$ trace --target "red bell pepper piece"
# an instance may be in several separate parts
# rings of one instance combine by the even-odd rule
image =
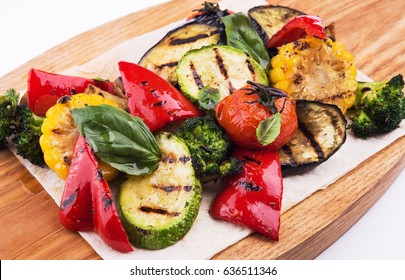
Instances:
[[[27,94],[28,106],[35,115],[44,116],[47,110],[56,103],[59,98],[65,95],[69,95],[84,92],[89,84],[95,85],[103,90],[114,94],[114,86],[112,82],[91,79],[80,77],[71,76],[49,73],[36,69],[31,69],[28,75]]]
[[[289,21],[275,34],[270,38],[266,45],[268,49],[270,48],[279,47],[285,44],[292,42],[305,36],[310,35],[318,37],[322,39],[325,38],[325,34],[324,29],[321,18],[317,16],[301,15],[294,18]]]
[[[124,253],[133,251],[127,235],[121,223],[115,206],[112,199],[112,195],[107,181],[103,177],[101,172],[97,167],[97,175],[92,186],[92,198],[94,213],[94,229],[103,241],[111,247],[116,250]]]
[[[59,212],[59,217],[60,221],[67,229],[77,231],[81,230],[85,231],[89,230],[93,230],[97,232],[103,241],[114,249],[123,252],[129,252],[133,250],[126,233],[122,226],[116,209],[113,203],[111,192],[107,183],[98,167],[97,161],[93,153],[91,148],[80,134],[76,142],[73,156],[61,201]]]
[[[278,242],[279,236],[281,203],[283,188],[281,170],[278,153],[276,151],[256,150],[251,150],[243,148],[237,148],[231,155],[243,161],[243,168],[240,174],[231,175],[225,178],[224,182],[225,188],[214,200],[209,212],[212,217],[225,220],[237,224],[242,224]]]
[[[87,168],[95,165],[94,160],[89,154],[91,152],[84,138],[79,136],[76,142],[67,179],[65,185],[59,209],[59,219],[62,225],[66,228],[73,231],[87,231],[93,229],[92,199],[91,192],[91,185],[94,178],[94,173],[86,171],[83,167]]]
[[[118,64],[127,98],[128,102],[129,113],[142,119],[152,132],[156,132],[163,128],[168,124],[175,121],[191,117],[201,116],[202,112],[171,84],[156,74],[136,64],[125,62],[119,62]]]

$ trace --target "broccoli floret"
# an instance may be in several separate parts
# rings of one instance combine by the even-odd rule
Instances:
[[[18,104],[19,100],[19,94],[13,89],[9,89],[4,95],[0,97],[0,106],[1,110],[0,115],[0,124],[1,142],[3,145],[7,138],[10,138],[14,144],[17,154],[36,165],[42,166],[44,163],[43,153],[39,143],[39,139],[42,133],[41,128],[44,118],[34,115],[29,108],[22,104]]]
[[[220,173],[223,177],[228,175],[237,174],[241,172],[243,167],[243,162],[236,158],[232,157],[222,162],[220,166]]]
[[[213,118],[207,116],[205,117],[198,117],[187,119],[182,127],[175,132],[176,136],[184,140],[190,151],[193,165],[197,177],[203,182],[207,182],[218,178],[222,176],[222,174],[227,175],[232,172],[241,171],[241,168],[235,168],[230,165],[236,163],[236,161],[225,161],[230,150],[230,142],[226,134]],[[223,162],[225,166],[221,166]]]
[[[19,99],[19,94],[13,89],[8,89],[4,94],[0,96],[0,147],[3,146],[7,138],[14,134],[16,118],[16,111]]]
[[[402,75],[398,75],[386,82],[359,82],[356,91],[356,101],[350,117],[353,123],[349,125],[349,127],[356,137],[365,138],[389,132],[396,129],[405,117],[405,98],[403,93],[404,81]]]
[[[32,163],[36,165],[40,166],[44,165],[44,157],[39,141],[41,134],[42,136],[41,127],[45,118],[34,115],[29,108],[24,105],[19,105],[17,108],[18,123],[16,126],[16,132],[15,136],[12,140],[17,150],[17,154],[28,160]]]

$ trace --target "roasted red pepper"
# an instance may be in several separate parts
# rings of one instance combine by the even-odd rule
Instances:
[[[28,75],[27,94],[28,107],[30,108],[33,113],[39,116],[44,116],[47,110],[56,103],[59,98],[65,95],[69,95],[84,92],[88,85],[92,84],[104,90],[114,94],[114,86],[112,82],[90,79],[85,78],[48,73],[37,69],[31,69]]]
[[[279,159],[277,151],[255,150],[251,150],[243,148],[237,148],[231,155],[243,161],[243,171],[239,174],[231,175],[225,178],[224,184],[225,188],[214,200],[209,212],[212,217],[222,219],[237,224],[242,224],[278,242],[279,236],[281,203],[283,188],[281,170]]]
[[[325,38],[325,34],[323,25],[320,17],[314,16],[305,15],[301,15],[292,19],[288,22],[275,34],[270,38],[266,45],[267,49],[272,48],[279,47],[283,45],[294,41],[307,35],[310,35],[318,37],[322,39]]]
[[[95,175],[87,169],[95,165],[94,158],[90,155],[91,151],[83,137],[79,136],[76,142],[74,152],[72,158],[61,201],[59,211],[59,219],[62,225],[69,230],[78,231],[87,231],[93,229],[92,199],[91,192],[91,185]]]
[[[128,102],[129,113],[142,119],[153,133],[163,128],[168,124],[175,121],[191,117],[199,116],[203,113],[180,92],[171,84],[156,74],[136,64],[125,62],[119,62],[118,64],[126,94]]]
[[[75,148],[60,206],[59,215],[60,222],[68,229],[77,231],[80,230],[92,230],[96,231],[102,240],[114,249],[121,252],[129,252],[133,250],[126,233],[123,228],[113,201],[112,197],[108,184],[104,178],[91,148],[87,143],[83,137],[79,135]]]

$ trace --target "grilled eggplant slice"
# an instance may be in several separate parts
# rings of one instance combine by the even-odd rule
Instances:
[[[298,122],[298,129],[291,140],[279,150],[280,159],[283,176],[296,175],[301,174],[315,167],[330,158],[342,145],[345,141],[346,137],[346,119],[338,107],[334,105],[322,103],[317,101],[301,100],[297,100],[296,107]]]
[[[283,27],[286,22],[299,15],[304,15],[304,13],[300,11],[283,6],[266,5],[264,6],[257,6],[249,9],[248,14],[254,25],[256,30],[262,39],[265,44],[275,33],[276,33]]]
[[[204,46],[220,44],[225,44],[226,40],[224,23],[223,25],[221,18],[230,14],[227,10],[220,10],[218,3],[213,3],[205,2],[202,8],[195,11],[199,12],[193,17],[191,22],[185,24],[169,32],[154,46],[144,54],[138,64],[156,73],[173,84],[176,84],[177,78],[175,72],[178,62],[185,53],[193,49],[198,49]]]
[[[257,62],[244,52],[238,49],[232,47],[221,45],[214,45],[201,48],[197,50],[193,50],[184,55],[180,62],[176,71],[179,86],[182,92],[193,102],[197,102],[200,89],[207,87],[218,89],[221,96],[221,100],[230,94],[235,90],[245,86],[248,80],[267,85],[268,81],[267,75]]]
[[[163,132],[156,137],[162,156],[162,160],[154,173],[146,176],[130,176],[121,186],[119,194],[119,202],[122,224],[128,235],[130,242],[137,247],[149,249],[160,249],[174,244],[188,232],[197,216],[202,198],[202,187],[195,175],[189,150],[182,140],[167,132]]]
[[[138,64],[154,72],[174,85],[178,81],[175,72],[178,62],[188,50],[197,49],[209,45],[217,44],[221,43],[221,32],[218,27],[205,24],[206,23],[191,22],[169,32],[155,45],[144,54]]]

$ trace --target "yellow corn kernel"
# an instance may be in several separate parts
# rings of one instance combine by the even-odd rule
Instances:
[[[275,87],[282,90],[286,91],[288,93],[289,88],[290,90],[290,81],[286,80],[282,80],[282,81],[277,82],[274,84],[274,88]]]
[[[270,73],[270,77],[269,77],[271,82],[275,83],[280,81],[285,80],[285,77],[283,69],[279,67],[276,68],[272,69],[271,69],[269,73]]]

